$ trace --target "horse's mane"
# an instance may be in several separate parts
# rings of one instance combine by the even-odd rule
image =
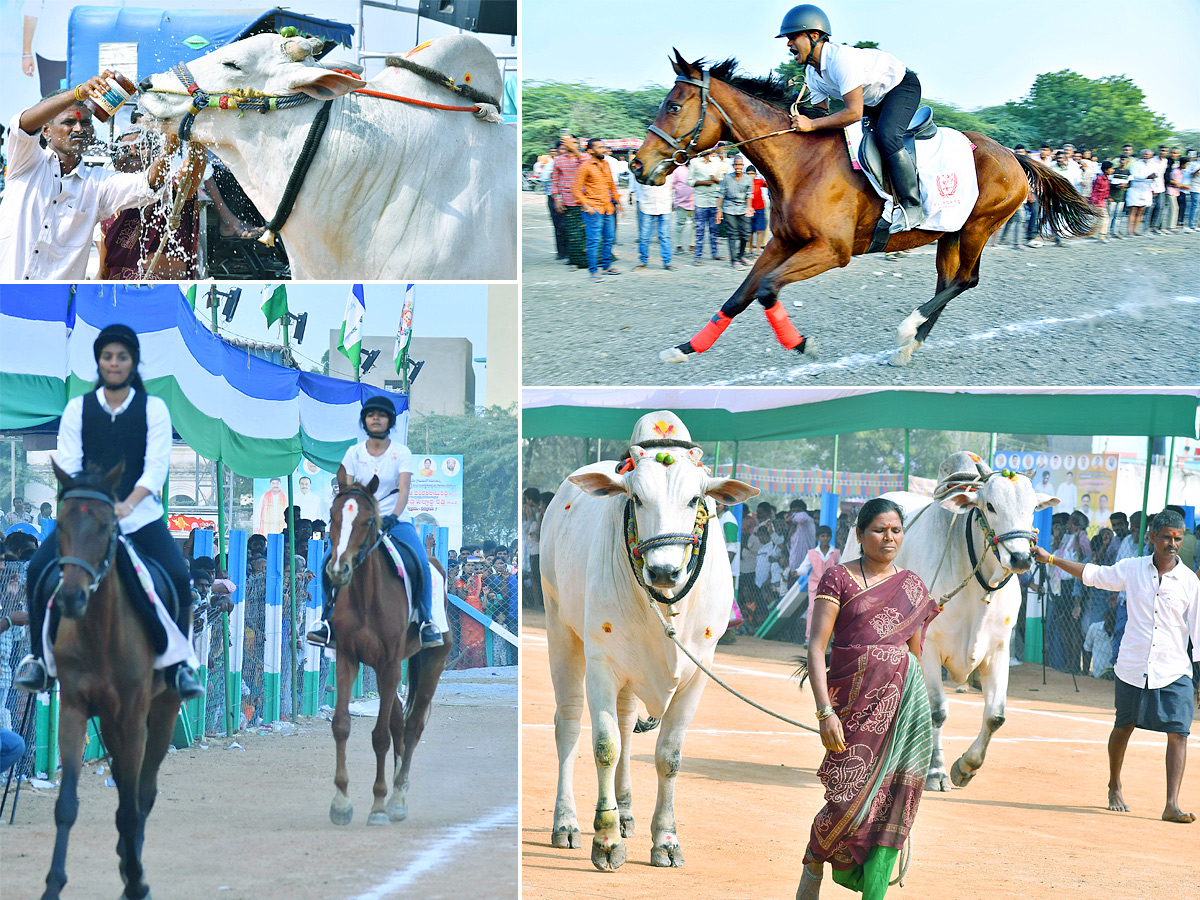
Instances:
[[[798,89],[775,73],[765,76],[751,76],[738,72],[739,61],[735,58],[731,57],[710,67],[711,76],[743,92],[783,111],[789,112]],[[817,118],[827,115],[827,111],[803,102],[800,108],[803,114],[811,118]],[[698,68],[704,68],[707,60],[701,59],[691,64]]]

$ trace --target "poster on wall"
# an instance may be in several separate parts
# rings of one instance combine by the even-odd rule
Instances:
[[[1116,489],[1120,455],[1111,453],[1057,453],[1046,451],[1021,451],[1001,450],[994,455],[993,464],[994,469],[1009,468],[1029,475],[1037,491],[1059,497],[1059,502],[1054,508],[1055,513],[1070,513],[1078,510],[1088,517],[1089,531],[1108,526]]]
[[[413,475],[407,511],[411,514],[418,531],[424,523],[449,528],[449,547],[457,549],[463,545],[463,455],[414,454],[416,469]]]
[[[307,459],[303,459],[293,474],[293,503],[300,508],[300,518],[328,523],[330,506],[336,493],[336,475],[321,469]],[[254,507],[252,525],[253,531],[264,535],[283,532],[286,521],[287,495],[287,477],[283,476],[270,478],[256,478],[253,482]]]

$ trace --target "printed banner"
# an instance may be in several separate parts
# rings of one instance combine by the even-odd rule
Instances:
[[[1088,517],[1089,532],[1108,525],[1116,488],[1120,455],[1109,453],[1055,453],[1047,451],[1024,451],[1002,450],[995,453],[993,467],[997,469],[1009,468],[1029,475],[1037,491],[1059,497],[1059,503],[1053,508],[1055,513],[1081,511]]]
[[[462,546],[463,534],[463,455],[414,454],[417,471],[413,474],[407,511],[412,515],[418,532],[424,524],[448,528],[449,547],[457,549]]]

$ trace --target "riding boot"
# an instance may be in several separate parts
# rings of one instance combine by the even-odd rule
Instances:
[[[925,218],[921,203],[915,160],[905,147],[888,156],[886,163],[892,184],[892,189],[901,214],[900,218],[891,225],[889,233],[897,233],[914,229],[923,223]]]
[[[442,632],[432,620],[431,608],[425,606],[423,596],[418,595],[417,599],[419,620],[418,632],[422,649],[440,646],[444,644]]]
[[[13,686],[23,691],[37,693],[50,690],[54,683],[54,679],[49,675],[43,660],[31,652],[18,663],[16,674],[12,681]]]
[[[179,694],[181,701],[185,701],[205,696],[206,692],[204,687],[200,683],[194,669],[184,663],[178,663],[167,667],[164,671],[164,678],[169,689],[173,689]]]
[[[324,601],[321,619],[316,628],[306,634],[306,639],[309,643],[329,649],[337,649],[331,621],[331,614],[336,595],[336,588]]]

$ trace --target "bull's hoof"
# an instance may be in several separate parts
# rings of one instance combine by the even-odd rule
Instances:
[[[951,785],[949,777],[943,772],[932,773],[927,776],[926,791],[936,791],[947,792],[951,791]]]
[[[965,771],[961,764],[961,758],[952,765],[951,774],[951,779],[954,785],[959,788],[964,787],[976,776],[976,771],[969,772]]]
[[[561,849],[578,849],[582,847],[581,832],[577,827],[571,826],[561,826],[556,828],[552,835],[552,846]]]
[[[610,839],[597,837],[593,841],[591,859],[594,866],[601,871],[614,871],[621,867],[626,861],[626,844],[621,841],[614,842]]]
[[[399,803],[389,802],[386,807],[386,813],[390,820],[394,822],[404,821],[408,815],[408,811],[406,803]]]
[[[669,840],[652,848],[651,855],[651,864],[656,867],[681,867],[685,864],[679,843],[673,840]]]
[[[627,810],[622,810],[620,814],[620,829],[622,838],[627,838],[635,835],[635,821],[631,812]]]
[[[368,826],[386,825],[390,824],[391,820],[385,811],[372,811],[368,816],[367,822]]]
[[[684,362],[689,356],[684,353],[677,347],[672,347],[660,352],[659,356],[661,360],[665,362],[676,363]]]
[[[333,824],[341,826],[347,825],[352,821],[353,815],[353,806],[348,800],[340,804],[336,798],[330,808],[330,819]]]

